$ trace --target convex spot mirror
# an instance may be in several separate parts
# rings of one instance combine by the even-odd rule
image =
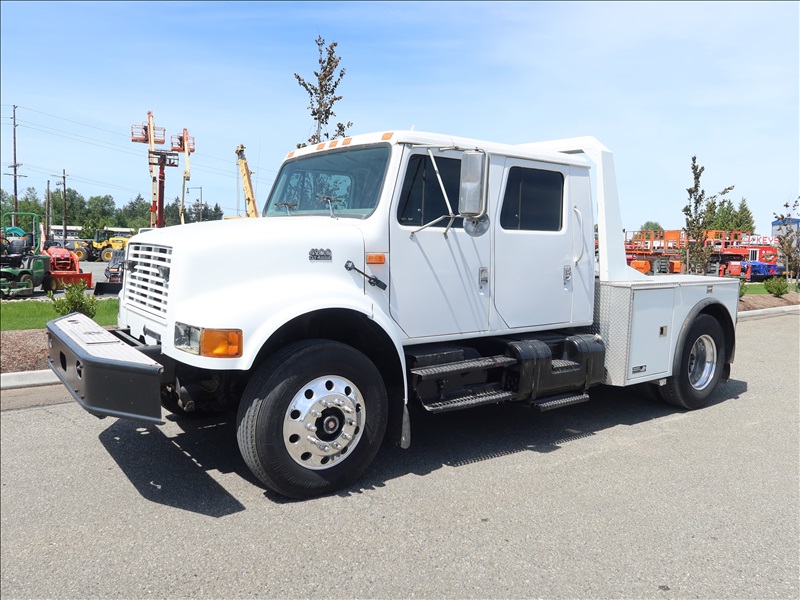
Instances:
[[[478,151],[466,151],[462,153],[460,182],[459,205],[459,215],[474,218],[482,216],[485,211],[485,188],[484,181],[485,177],[486,153]]]

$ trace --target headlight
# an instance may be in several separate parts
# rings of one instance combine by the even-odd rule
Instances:
[[[176,322],[174,332],[174,344],[175,348],[193,354],[199,355],[200,351],[200,328]]]
[[[176,348],[189,353],[203,356],[233,358],[242,356],[242,349],[243,335],[240,329],[220,329],[200,328],[176,322],[175,326],[174,343]]]

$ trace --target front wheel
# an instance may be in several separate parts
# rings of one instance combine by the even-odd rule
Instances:
[[[41,286],[43,291],[48,292],[54,292],[58,290],[59,286],[59,281],[55,278],[50,276],[46,276],[43,280]]]
[[[109,262],[111,259],[113,255],[113,250],[111,249],[104,249],[101,254],[101,260],[105,262]]]
[[[663,399],[668,403],[690,410],[706,407],[721,377],[725,360],[724,334],[717,320],[707,314],[699,314],[691,325],[682,348],[678,369],[664,386],[659,387]]]
[[[241,399],[237,417],[237,440],[244,460],[256,477],[273,490],[288,497],[306,498],[329,493],[353,483],[365,471],[378,451],[385,432],[388,411],[386,390],[379,371],[365,355],[350,346],[328,340],[309,340],[290,345],[259,368],[249,382]]]

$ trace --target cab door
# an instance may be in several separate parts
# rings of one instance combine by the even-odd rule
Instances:
[[[434,151],[432,158],[426,149],[408,149],[403,161],[404,175],[398,184],[397,201],[390,215],[390,255],[391,265],[390,308],[391,316],[410,338],[438,336],[485,331],[489,327],[490,287],[489,276],[491,241],[489,235],[474,237],[465,232],[461,219],[450,221],[449,217],[430,225],[435,220],[450,213],[439,180],[439,176],[454,213],[458,210],[459,181],[461,164],[459,151]]]
[[[509,328],[527,328],[570,323],[572,314],[574,267],[572,229],[566,200],[569,166],[525,161],[508,158],[506,163],[503,189],[495,220],[494,288],[496,310]]]

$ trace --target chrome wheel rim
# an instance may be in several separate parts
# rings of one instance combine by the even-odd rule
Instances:
[[[702,335],[697,339],[692,347],[689,357],[688,370],[689,381],[692,387],[697,390],[703,390],[710,384],[714,377],[716,369],[717,357],[717,349],[713,338],[707,335]]]
[[[305,468],[319,470],[331,468],[346,458],[359,443],[366,415],[362,394],[352,382],[340,376],[324,376],[315,379],[302,386],[292,399],[286,412],[283,427],[283,439],[286,450],[294,461]]]

